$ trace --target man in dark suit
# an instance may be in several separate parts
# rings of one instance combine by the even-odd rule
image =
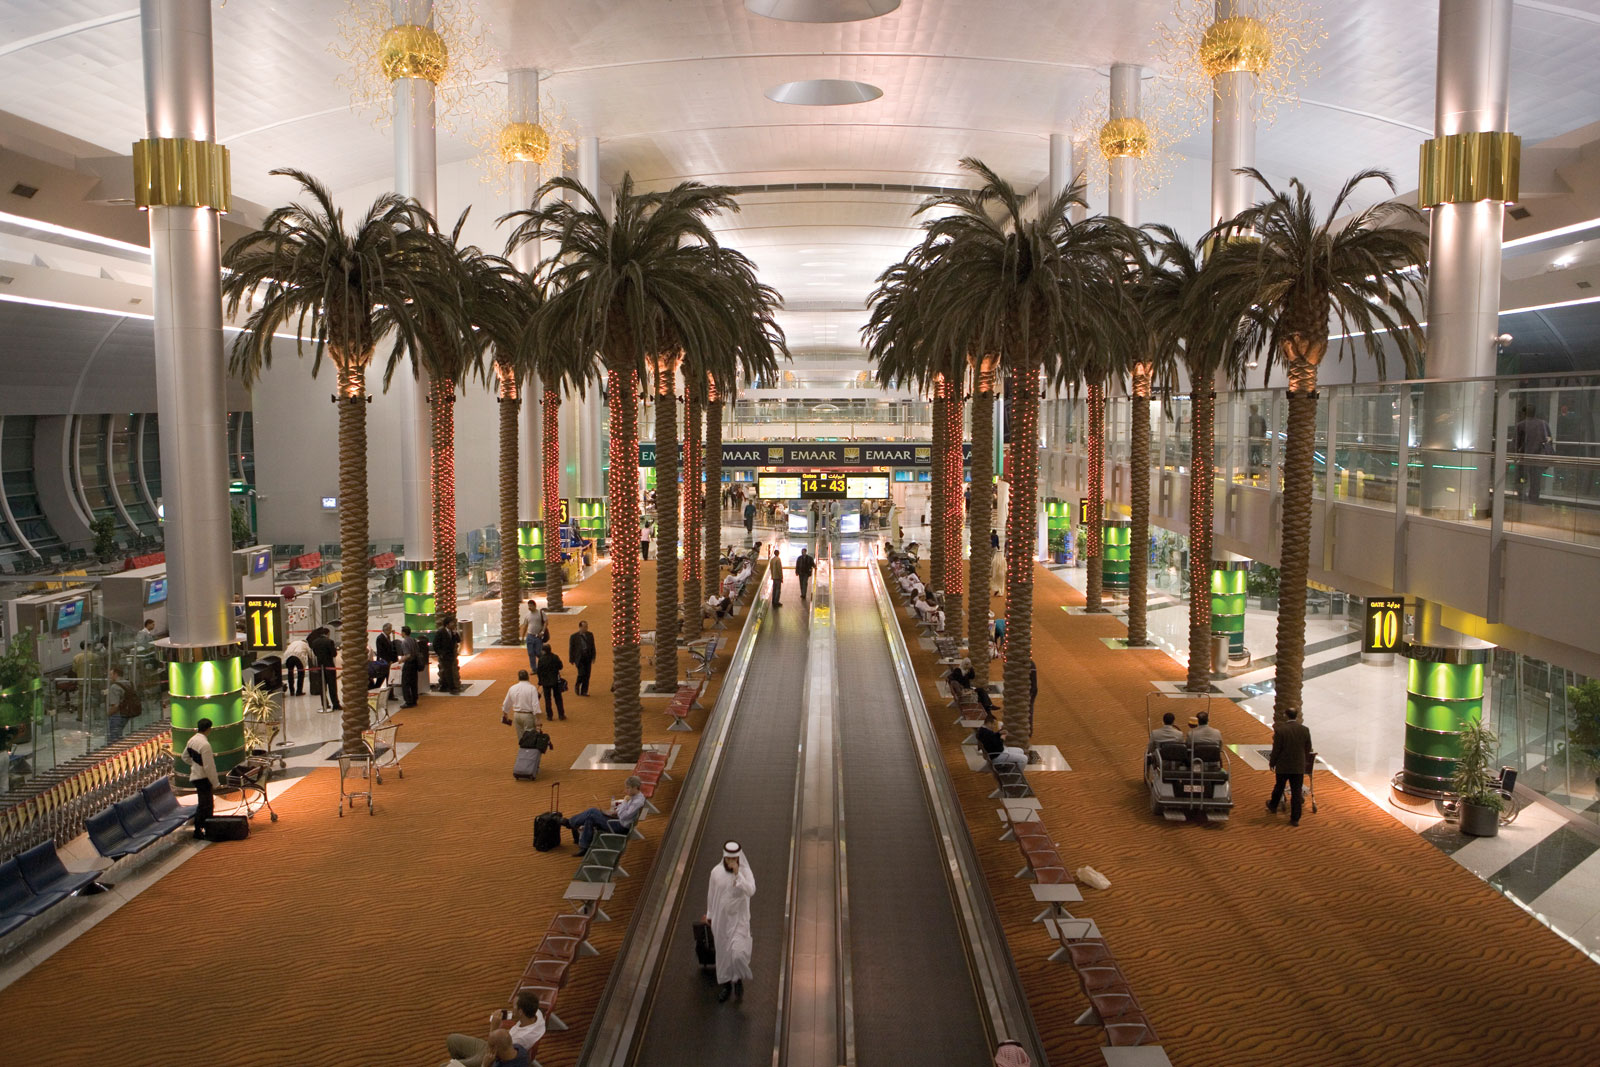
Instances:
[[[593,664],[596,658],[596,646],[593,634],[588,629],[586,622],[579,621],[577,630],[571,636],[569,642],[569,661],[575,666],[577,673],[573,691],[576,696],[589,696],[590,675]]]
[[[1287,784],[1291,792],[1290,811],[1290,826],[1298,826],[1302,811],[1302,791],[1304,776],[1310,770],[1314,757],[1310,730],[1299,720],[1296,709],[1286,709],[1285,720],[1275,727],[1269,765],[1277,774],[1273,792],[1266,806],[1269,811],[1276,814]]]
[[[809,555],[807,549],[803,547],[800,555],[795,562],[794,571],[799,581],[801,599],[805,600],[807,596],[808,586],[816,567],[814,558]]]
[[[387,664],[391,665],[400,661],[399,649],[393,631],[393,624],[385,622],[375,642],[375,650],[376,658],[382,660]]]
[[[456,693],[461,689],[457,664],[457,651],[459,647],[459,639],[453,630],[454,616],[446,615],[440,619],[439,624],[432,637],[432,647],[439,665],[438,691],[448,693]]]

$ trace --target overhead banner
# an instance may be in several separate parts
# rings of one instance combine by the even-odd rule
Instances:
[[[915,442],[853,442],[733,443],[723,442],[721,463],[725,466],[917,467],[931,467],[932,444]],[[642,441],[639,447],[639,466],[655,467],[655,445]],[[963,463],[970,464],[971,444],[963,444]]]

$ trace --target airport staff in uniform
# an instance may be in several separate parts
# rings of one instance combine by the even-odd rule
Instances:
[[[756,889],[753,873],[738,841],[727,841],[724,846],[722,861],[710,874],[706,920],[710,925],[716,950],[716,977],[720,987],[718,1002],[726,1002],[732,994],[742,998],[744,980],[753,977],[750,966],[753,947],[750,914],[750,900]]]

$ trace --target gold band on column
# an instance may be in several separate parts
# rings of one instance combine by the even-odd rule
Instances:
[[[184,138],[141,139],[133,144],[134,199],[137,206],[208,207],[225,214],[229,209],[231,190],[231,169],[229,149],[215,143]]]
[[[1425,208],[1448,203],[1466,203],[1487,200],[1516,201],[1519,193],[1521,140],[1517,135],[1499,130],[1453,134],[1432,139],[1420,145],[1418,205]]]

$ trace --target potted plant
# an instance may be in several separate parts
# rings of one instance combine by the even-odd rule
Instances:
[[[1460,830],[1467,835],[1484,837],[1496,835],[1503,802],[1496,789],[1496,777],[1489,772],[1497,752],[1498,739],[1494,732],[1480,720],[1470,720],[1458,735],[1459,751],[1451,787],[1458,797]]]
[[[236,505],[231,508],[231,531],[233,547],[237,549],[247,547],[254,541],[254,535],[248,514],[242,507]]]
[[[1252,563],[1246,578],[1247,594],[1258,598],[1262,610],[1276,611],[1278,607],[1280,588],[1280,569],[1261,563]]]
[[[115,539],[116,527],[114,519],[108,515],[96,518],[90,524],[90,529],[94,536],[93,550],[100,563],[109,563],[116,554],[117,547]]]
[[[9,789],[10,751],[14,743],[22,739],[41,710],[43,687],[31,629],[22,629],[12,639],[0,657],[0,795]]]
[[[1567,729],[1566,751],[1569,757],[1578,757],[1595,775],[1596,788],[1600,791],[1600,679],[1590,679],[1580,686],[1568,686],[1567,694],[1572,724]]]

